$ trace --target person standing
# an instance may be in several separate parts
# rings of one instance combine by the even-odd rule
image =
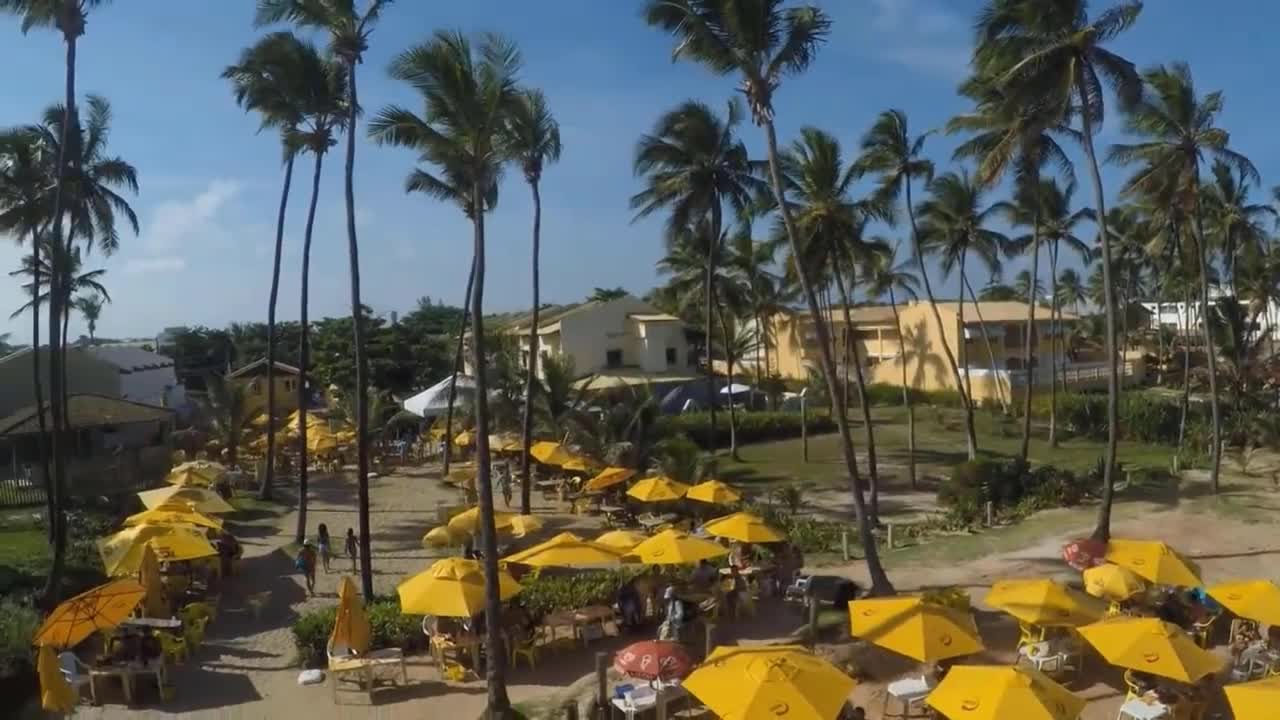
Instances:
[[[321,562],[324,569],[327,575],[330,571],[331,545],[329,532],[326,523],[320,523],[317,528],[318,536],[318,549]]]
[[[358,544],[356,536],[352,528],[348,528],[346,532],[344,552],[351,559],[352,574],[357,573]]]
[[[315,596],[315,581],[317,557],[317,553],[315,548],[309,539],[303,541],[303,543],[295,562],[295,567],[303,573],[308,592],[311,596]]]

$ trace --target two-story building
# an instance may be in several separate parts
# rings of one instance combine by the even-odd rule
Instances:
[[[247,416],[252,417],[265,412],[267,405],[267,362],[264,357],[245,365],[226,375],[226,380],[234,385],[245,386],[245,403]],[[284,417],[298,409],[298,383],[304,381],[298,368],[276,360],[272,380],[275,387],[273,417]],[[308,385],[313,398],[313,403],[322,401],[316,394],[323,394],[314,384]]]
[[[587,302],[543,310],[539,315],[536,348],[530,341],[531,315],[523,314],[490,331],[508,337],[517,345],[522,367],[526,367],[533,352],[539,353],[539,357],[571,362],[576,376],[623,374],[661,378],[676,375],[686,375],[696,370],[699,360],[696,350],[689,340],[686,325],[680,318],[661,312],[643,300],[628,295],[614,300]],[[468,355],[467,374],[473,374]]]
[[[962,324],[959,302],[939,302],[937,310],[942,319],[942,333],[928,302],[916,301],[899,305],[897,319],[890,306],[865,306],[848,309],[852,327],[846,325],[842,308],[834,308],[827,319],[838,348],[850,337],[857,344],[867,382],[902,386],[905,364],[907,386],[924,391],[955,390],[955,381],[944,352],[943,343],[951,350],[977,401],[1011,398],[1030,381],[1035,387],[1048,386],[1052,378],[1050,358],[1055,351],[1048,307],[1036,306],[1032,333],[1036,361],[1031,373],[1024,368],[1025,335],[1029,306],[1017,301],[965,303]],[[788,311],[772,317],[769,370],[789,379],[803,379],[819,368],[819,349],[813,323],[806,312]],[[1104,364],[1072,362],[1062,342],[1055,344],[1060,378],[1073,385],[1105,384]],[[1057,331],[1061,336],[1078,319],[1074,314],[1062,312]],[[837,352],[837,362],[843,362],[843,352]],[[1126,365],[1128,375],[1134,370]]]

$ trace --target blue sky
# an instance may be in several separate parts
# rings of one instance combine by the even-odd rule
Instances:
[[[220,71],[263,31],[252,28],[253,0],[189,1],[127,0],[96,10],[79,47],[78,91],[108,96],[115,112],[111,147],[139,168],[141,192],[134,202],[143,230],[110,259],[94,253],[89,266],[104,267],[114,302],[104,310],[99,335],[146,336],[174,324],[223,326],[232,321],[265,320],[276,204],[282,175],[277,140],[235,105]],[[733,83],[688,63],[670,63],[671,39],[641,23],[634,0],[474,0],[464,3],[399,0],[376,30],[360,78],[362,103],[371,111],[393,102],[419,108],[412,91],[385,74],[391,57],[440,28],[502,32],[519,43],[525,58],[524,82],[544,89],[563,129],[564,158],[546,171],[543,187],[543,295],[550,303],[578,300],[596,286],[622,286],[640,294],[659,281],[654,265],[662,251],[660,218],[632,224],[627,198],[640,187],[630,170],[633,145],[661,113],[688,97],[719,105],[734,93]],[[891,106],[906,109],[917,132],[938,127],[966,106],[953,92],[965,69],[977,0],[825,0],[835,22],[833,34],[809,74],[787,81],[777,100],[780,139],[786,144],[803,124],[817,125],[839,136],[849,154],[876,113]],[[1233,132],[1233,145],[1253,157],[1268,183],[1280,178],[1280,153],[1272,139],[1274,115],[1266,72],[1280,65],[1280,50],[1258,40],[1257,29],[1275,26],[1280,9],[1240,0],[1208,4],[1184,0],[1155,0],[1114,48],[1142,66],[1180,59],[1190,61],[1201,91],[1226,90],[1227,106],[1220,123]],[[453,207],[401,192],[414,158],[410,152],[365,143],[361,127],[356,183],[364,297],[378,312],[407,311],[421,295],[461,302],[470,254],[470,227]],[[61,95],[63,47],[56,33],[37,31],[22,37],[16,19],[0,18],[1,55],[10,71],[0,87],[0,126],[29,122]],[[486,306],[498,311],[527,307],[531,203],[527,185],[512,173],[490,222]],[[340,155],[331,156],[323,184],[313,252],[312,317],[345,313],[349,308]],[[297,318],[298,256],[307,197],[295,191],[287,226],[279,317]],[[956,140],[941,135],[926,146],[939,167],[946,166]],[[16,280],[0,283],[2,317],[23,301]],[[0,246],[0,269],[16,268],[21,251],[9,242]],[[1,328],[20,342],[29,338],[29,321],[17,320]],[[747,124],[742,131],[749,148],[763,156],[761,132]],[[1120,139],[1119,119],[1112,117],[1098,140],[1102,146]],[[1104,177],[1113,188],[1124,175],[1108,168]],[[307,166],[294,189],[310,180]]]

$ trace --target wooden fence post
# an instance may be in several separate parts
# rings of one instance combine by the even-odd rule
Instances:
[[[850,558],[849,547],[848,534],[847,530],[841,530],[841,536],[842,552],[843,560],[847,562]]]
[[[993,502],[987,501],[985,505],[985,513],[986,525],[991,528],[994,524],[994,507]]]
[[[595,659],[597,706],[601,715],[601,720],[608,717],[609,697],[608,699],[607,682],[608,653],[602,652],[596,652]]]
[[[809,450],[807,430],[807,398],[803,393],[800,397],[801,413],[802,458],[803,462],[809,463]]]
[[[818,606],[819,604],[816,595],[811,591],[807,594],[808,604],[808,623],[809,633],[808,642],[810,649],[816,648],[817,632]]]
[[[887,526],[886,538],[887,540],[887,548],[891,550],[894,548],[895,541],[894,534],[894,523],[888,523]]]

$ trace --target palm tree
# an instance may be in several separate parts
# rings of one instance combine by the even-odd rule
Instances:
[[[355,379],[358,396],[356,431],[359,532],[362,592],[367,600],[372,600],[374,593],[369,526],[367,411],[364,405],[368,387],[368,361],[364,338],[364,317],[361,311],[359,252],[355,215],[354,169],[355,165],[355,132],[359,110],[356,67],[362,61],[374,25],[391,0],[370,0],[363,15],[357,11],[354,0],[259,0],[255,22],[259,25],[288,21],[300,27],[322,31],[329,35],[330,50],[346,67],[347,94],[345,123],[347,134],[344,187],[353,327],[353,343],[356,365]]]
[[[948,276],[955,268],[959,271],[960,291],[958,311],[960,327],[965,328],[964,295],[966,288],[973,299],[992,371],[996,370],[994,356],[968,276],[967,266],[971,254],[993,274],[999,269],[1003,252],[1008,240],[1003,234],[987,228],[986,224],[1000,213],[1007,213],[1007,204],[1001,203],[984,206],[985,190],[966,169],[958,172],[948,172],[935,178],[928,186],[930,197],[919,207],[922,223],[920,244],[923,252],[939,254],[941,271]],[[967,339],[961,338],[964,379],[962,395],[972,398]],[[996,376],[997,392],[1003,405],[1005,399]]]
[[[1241,296],[1237,284],[1237,268],[1241,261],[1247,264],[1264,256],[1269,247],[1268,234],[1263,222],[1267,218],[1274,223],[1280,219],[1280,215],[1273,206],[1265,203],[1251,203],[1249,197],[1253,186],[1243,172],[1218,159],[1212,165],[1213,182],[1206,187],[1204,200],[1211,231],[1219,240],[1224,259],[1224,269],[1231,283],[1233,296]]]
[[[1079,314],[1080,304],[1087,300],[1086,290],[1079,274],[1075,269],[1068,268],[1063,270],[1056,280],[1056,291],[1053,296],[1058,306],[1072,305],[1075,314]]]
[[[268,311],[268,357],[274,357],[274,297],[278,279],[284,215],[294,160],[299,153],[311,152],[315,161],[303,242],[300,305],[299,380],[297,402],[299,417],[299,495],[295,541],[301,543],[306,536],[308,489],[307,409],[312,389],[307,380],[310,371],[309,280],[310,250],[324,156],[337,143],[333,134],[344,126],[347,117],[345,66],[324,58],[314,45],[285,31],[269,35],[241,53],[240,62],[224,71],[224,76],[232,80],[238,101],[242,106],[262,112],[264,127],[281,129],[287,174],[278,219],[272,298]],[[269,493],[273,471],[274,427],[269,423],[267,432],[268,468],[264,484]],[[268,406],[273,406],[273,384],[268,381]],[[274,369],[269,363],[268,374]]]
[[[753,194],[758,194],[764,186],[755,175],[759,165],[750,160],[745,146],[735,133],[742,113],[739,103],[730,100],[725,118],[718,116],[712,108],[700,102],[687,101],[660,118],[651,133],[640,138],[635,152],[634,171],[645,180],[645,188],[632,197],[630,202],[638,220],[660,210],[669,210],[668,236],[690,226],[702,213],[710,216],[709,237],[716,239],[706,247],[705,276],[705,340],[707,351],[706,378],[711,429],[711,452],[715,453],[717,395],[710,349],[714,335],[714,281],[724,228],[723,211],[726,203],[740,216],[750,206]]]
[[[845,368],[852,366],[865,428],[870,482],[870,519],[878,522],[879,498],[879,480],[874,428],[870,414],[870,404],[865,385],[859,345],[855,338],[850,310],[854,268],[866,260],[871,251],[863,239],[863,231],[869,218],[890,219],[892,210],[874,204],[874,200],[854,202],[849,194],[857,173],[853,165],[845,166],[839,142],[829,134],[814,127],[803,127],[801,136],[781,157],[782,173],[787,193],[792,199],[796,227],[805,241],[804,256],[791,258],[791,264],[806,263],[814,275],[827,275],[834,281],[841,300],[844,328]],[[848,412],[846,381],[841,412]],[[779,228],[778,236],[785,235],[785,228]]]
[[[769,345],[771,341],[772,318],[783,309],[784,299],[780,288],[781,278],[768,269],[774,264],[777,245],[770,241],[757,241],[752,238],[749,225],[744,224],[728,239],[726,263],[735,281],[743,290],[748,313],[753,321],[756,338],[754,345],[756,350],[756,380],[758,385],[770,374]]]
[[[21,268],[9,274],[14,277],[25,276],[32,279],[21,287],[34,298],[24,304],[11,314],[10,318],[16,318],[24,312],[49,302],[51,294],[48,290],[36,295],[36,288],[40,286],[49,287],[51,278],[55,276],[61,278],[59,285],[69,294],[90,293],[86,298],[74,298],[62,304],[64,316],[61,326],[61,340],[65,343],[70,312],[79,308],[79,300],[89,300],[96,303],[99,311],[103,300],[110,302],[109,294],[100,281],[107,271],[103,269],[82,271],[83,263],[81,247],[72,247],[69,253],[65,247],[49,238],[44,241],[44,253],[37,258],[35,254],[25,257]]]
[[[226,381],[223,376],[211,373],[205,377],[210,406],[212,427],[220,443],[228,451],[228,461],[233,467],[238,465],[239,450],[243,440],[245,430],[251,420],[247,401],[248,385]]]
[[[1050,396],[1049,447],[1057,447],[1056,424],[1058,345],[1058,321],[1061,305],[1057,300],[1057,266],[1062,246],[1075,251],[1086,264],[1092,257],[1090,247],[1075,234],[1077,225],[1087,220],[1093,221],[1094,213],[1090,208],[1071,211],[1072,200],[1076,187],[1074,181],[1068,181],[1065,186],[1051,178],[1040,178],[1034,186],[1019,186],[1009,216],[1014,225],[1032,228],[1030,233],[1016,237],[1011,241],[1014,247],[1030,247],[1043,244],[1048,251],[1050,276]],[[1029,359],[1026,365],[1030,390],[1035,364]],[[1024,420],[1024,436],[1029,436],[1029,408],[1023,407],[1027,414]]]
[[[1029,270],[1023,270],[1016,273],[1014,289],[1020,297],[1026,297],[1031,299],[1034,303],[1038,304],[1044,296],[1046,291],[1044,285],[1036,276],[1033,281],[1033,273]]]
[[[619,299],[628,295],[628,292],[622,287],[609,288],[595,287],[592,293],[588,297],[588,301],[597,302],[608,302]]]
[[[106,0],[0,0],[0,12],[21,16],[21,28],[24,33],[35,27],[51,27],[61,32],[66,46],[63,115],[59,128],[62,133],[57,144],[55,172],[51,173],[54,184],[51,218],[52,236],[61,242],[65,207],[65,184],[69,161],[74,164],[77,159],[65,153],[72,128],[78,127],[76,101],[76,63],[77,41],[84,34],[88,11],[103,4]],[[49,522],[54,529],[53,558],[43,595],[46,602],[53,602],[59,589],[65,551],[65,521],[61,497],[65,481],[64,434],[63,420],[65,391],[63,385],[64,372],[57,325],[61,321],[60,296],[65,295],[56,285],[50,294],[51,300],[49,319],[50,397],[50,416],[54,430],[51,436],[50,451],[53,462],[54,511]],[[50,279],[57,284],[57,277]]]
[[[93,293],[76,297],[73,303],[74,309],[79,312],[86,321],[90,345],[95,344],[97,322],[100,318],[102,309],[105,303],[110,302],[109,298],[105,295],[94,292]]]
[[[932,162],[923,157],[923,145],[929,133],[914,138],[910,135],[907,116],[902,110],[891,109],[881,113],[871,128],[861,139],[862,152],[855,165],[860,174],[875,174],[879,175],[877,195],[880,203],[896,203],[903,196],[911,231],[912,252],[923,288],[933,314],[941,344],[964,408],[966,437],[969,459],[977,459],[978,448],[973,416],[973,404],[961,375],[955,354],[946,339],[945,329],[924,261],[924,250],[917,222],[912,194],[912,182],[918,178],[927,184],[932,182],[934,169]]]
[[[802,257],[802,245],[785,194],[779,158],[773,98],[784,76],[805,72],[829,33],[831,21],[821,9],[806,5],[787,7],[786,0],[744,3],[733,0],[645,0],[644,11],[647,23],[672,33],[678,41],[673,57],[697,61],[718,75],[738,74],[755,123],[764,128],[767,145],[771,187],[794,256]],[[856,480],[856,461],[847,423],[842,414],[837,413],[837,424],[873,593],[890,595],[894,590],[882,567],[867,516],[864,497]],[[820,318],[817,292],[806,267],[798,266],[797,274],[820,345],[821,367],[830,397],[836,398],[837,378],[828,325]]]
[[[887,241],[877,238],[872,240],[877,249],[863,266],[863,277],[866,284],[865,291],[868,297],[877,299],[887,297],[893,313],[899,340],[898,362],[901,368],[903,404],[907,413],[908,445],[908,473],[912,489],[917,489],[918,485],[915,461],[915,442],[914,409],[912,402],[912,389],[907,380],[906,342],[898,308],[897,293],[908,299],[916,300],[919,283],[905,263],[896,263],[897,246],[890,246]]]
[[[545,97],[540,90],[527,90],[522,93],[508,120],[508,152],[520,167],[531,190],[534,203],[532,254],[532,312],[529,341],[529,356],[526,374],[522,432],[521,495],[521,513],[531,513],[531,480],[529,470],[533,428],[533,396],[540,350],[538,337],[540,297],[539,255],[540,251],[541,201],[539,186],[544,165],[558,161],[562,149],[558,124],[548,108]]]
[[[1216,354],[1210,319],[1208,276],[1210,250],[1204,228],[1204,204],[1201,199],[1200,163],[1202,155],[1208,155],[1238,172],[1247,180],[1258,182],[1258,172],[1248,158],[1228,148],[1229,134],[1214,123],[1223,106],[1222,93],[1214,92],[1201,98],[1196,91],[1189,65],[1174,62],[1171,66],[1160,66],[1143,73],[1150,92],[1132,108],[1126,119],[1127,130],[1146,141],[1138,143],[1113,145],[1109,159],[1121,165],[1140,165],[1138,171],[1126,184],[1124,192],[1133,196],[1151,193],[1167,187],[1180,193],[1188,213],[1195,225],[1193,235],[1197,244],[1197,256],[1200,267],[1200,307],[1208,367],[1213,427],[1211,452],[1210,483],[1214,492],[1218,492],[1222,428],[1216,377]]]
[[[474,283],[471,308],[473,365],[475,376],[475,426],[481,538],[485,569],[487,643],[492,649],[488,674],[488,713],[504,718],[511,707],[506,693],[503,641],[501,633],[497,546],[488,448],[489,423],[483,305],[485,262],[485,212],[496,203],[497,185],[503,170],[505,129],[520,97],[515,79],[522,63],[517,48],[501,36],[484,35],[477,48],[461,33],[437,32],[429,42],[406,49],[392,61],[391,76],[412,85],[424,97],[426,121],[399,107],[384,108],[370,125],[370,135],[379,141],[418,148],[422,159],[440,169],[440,177],[417,169],[410,180],[424,191],[449,201],[466,200],[474,233]]]
[[[247,111],[258,112],[261,116],[261,129],[279,130],[285,169],[277,216],[271,280],[267,310],[266,380],[268,417],[274,417],[277,410],[274,379],[276,314],[286,213],[298,145],[297,130],[303,121],[301,90],[297,87],[303,80],[303,55],[300,41],[289,32],[278,32],[265,36],[254,45],[242,50],[237,63],[224,69],[222,77],[231,81],[236,103]],[[268,422],[266,426],[266,470],[260,482],[259,498],[269,500],[272,496],[276,460],[275,449],[275,422]]]
[[[1015,103],[1044,109],[1055,125],[1067,125],[1072,119],[1080,119],[1079,138],[1088,162],[1100,232],[1104,281],[1111,288],[1111,244],[1106,219],[1105,197],[1093,140],[1096,126],[1104,116],[1106,85],[1114,86],[1123,106],[1136,102],[1141,92],[1141,80],[1132,63],[1103,47],[1135,23],[1143,7],[1141,0],[1126,0],[1090,19],[1088,0],[1063,0],[1050,6],[1036,0],[989,0],[977,23],[978,46],[973,63]],[[1116,348],[1116,311],[1113,295],[1108,291],[1105,304],[1106,350],[1108,369],[1108,439],[1104,467],[1104,490],[1094,537],[1105,542],[1109,537],[1118,439],[1119,377]]]

